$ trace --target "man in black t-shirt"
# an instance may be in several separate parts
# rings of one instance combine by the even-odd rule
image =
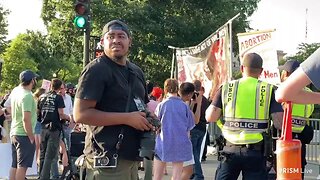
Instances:
[[[104,25],[101,43],[104,47],[104,54],[100,57],[90,62],[84,69],[79,80],[74,106],[74,119],[76,123],[81,123],[89,125],[87,131],[84,154],[86,155],[85,161],[87,169],[86,179],[136,180],[138,172],[138,160],[140,160],[138,154],[141,133],[144,131],[149,131],[153,126],[147,121],[145,113],[138,111],[142,107],[138,104],[148,103],[148,97],[144,75],[141,69],[126,58],[131,44],[131,36],[128,28],[126,24],[118,20],[114,20]],[[128,94],[131,86],[131,95]],[[128,101],[129,96],[131,97]]]
[[[39,120],[41,120],[41,124],[42,128],[41,132],[40,153],[40,160],[39,175],[41,180],[46,180],[50,179],[50,172],[51,166],[53,159],[57,156],[59,144],[60,137],[60,133],[62,129],[60,120],[69,120],[69,116],[65,115],[63,112],[63,108],[65,107],[64,102],[62,96],[56,93],[60,90],[62,84],[61,80],[54,78],[51,82],[51,89],[48,93],[41,95],[38,102]]]

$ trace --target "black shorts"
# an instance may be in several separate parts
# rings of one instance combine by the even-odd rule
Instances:
[[[12,168],[23,167],[25,168],[32,167],[33,162],[34,158],[35,150],[35,143],[32,144],[29,139],[28,136],[13,136],[11,137],[12,151]]]

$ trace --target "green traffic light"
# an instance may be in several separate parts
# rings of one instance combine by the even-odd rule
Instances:
[[[86,24],[86,19],[85,18],[81,16],[77,16],[76,18],[75,16],[74,22],[76,26],[76,27],[81,29],[85,28]]]

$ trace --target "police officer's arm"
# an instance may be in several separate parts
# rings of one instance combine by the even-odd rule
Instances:
[[[206,113],[206,120],[209,122],[216,122],[221,117],[222,113],[222,99],[221,101],[222,88],[220,87],[217,92],[214,96],[212,100],[212,101],[211,105],[207,108]]]
[[[273,123],[275,128],[281,130],[282,126],[283,116],[283,110],[282,105],[275,100],[275,91],[273,88],[272,97],[271,95],[270,110],[271,117],[273,121]]]
[[[273,122],[275,128],[281,130],[282,126],[283,116],[283,112],[275,112],[277,113],[272,113],[271,115]]]
[[[75,99],[74,106],[74,119],[76,123],[80,123],[97,126],[102,126],[123,125],[127,125],[139,130],[151,130],[149,129],[153,127],[152,126],[146,119],[146,114],[143,112],[138,112],[140,111],[126,113],[124,112],[114,113],[116,112],[106,112],[95,109],[97,101],[93,100],[80,99],[76,97]]]

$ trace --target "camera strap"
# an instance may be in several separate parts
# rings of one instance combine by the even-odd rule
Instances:
[[[135,81],[134,72],[133,73],[129,67],[128,69],[129,73],[128,74],[128,96],[126,105],[125,110],[125,112],[129,112],[131,99],[132,99],[132,85],[134,84],[133,82]],[[122,127],[118,136],[118,140],[115,146],[116,150],[112,157],[115,159],[119,158],[118,157],[118,152],[121,147],[122,142],[124,137],[124,128]],[[93,133],[94,129],[92,132],[92,138],[93,146],[100,151],[99,155],[101,156],[105,156],[106,152],[105,152],[103,147],[100,145],[99,144],[95,138],[95,134]],[[91,132],[91,127],[89,127],[90,130]]]
[[[130,69],[128,69],[129,73],[128,80],[128,96],[126,105],[125,112],[129,112],[130,104],[130,102],[132,98],[132,86],[133,82],[135,79],[132,75]],[[114,155],[113,154],[113,158],[115,158],[115,160],[118,156],[118,152],[121,147],[122,141],[124,137],[124,128],[121,128],[120,132],[118,136],[118,141],[116,145],[116,151]]]

